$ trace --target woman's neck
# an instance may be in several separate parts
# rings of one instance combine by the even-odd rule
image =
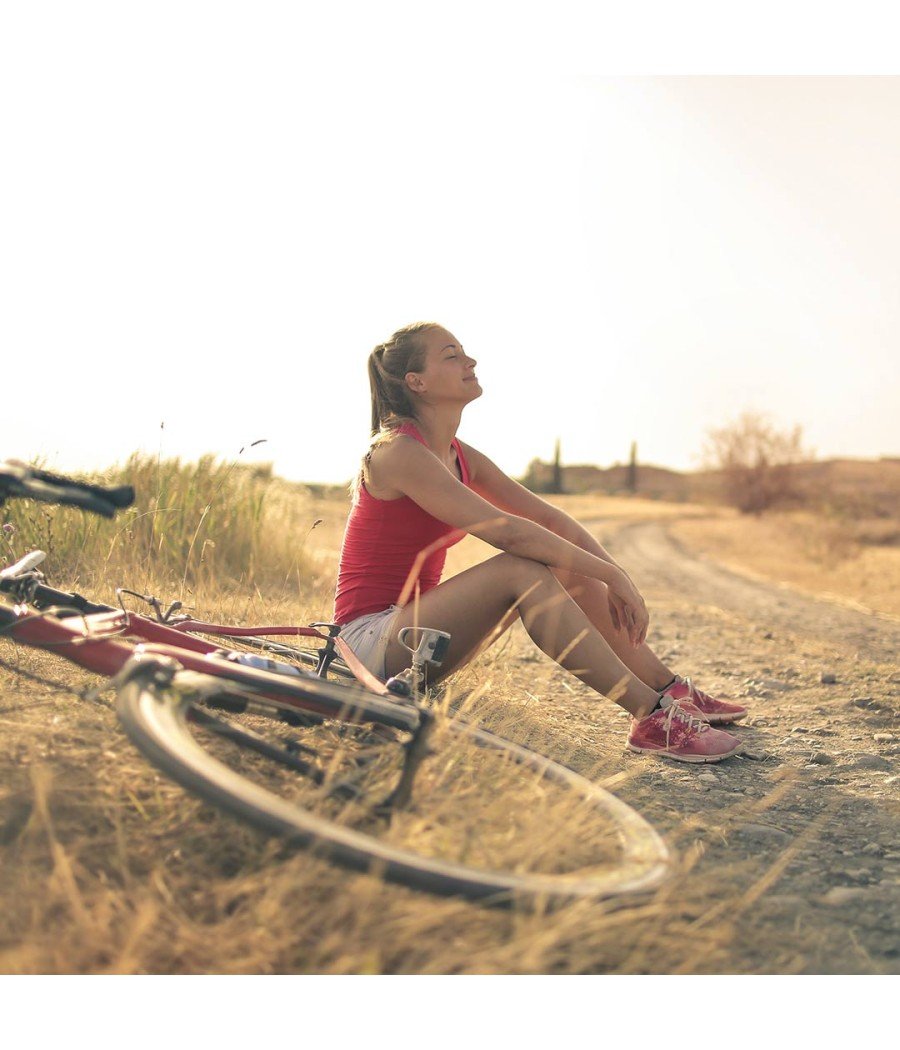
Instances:
[[[449,453],[452,441],[455,437],[460,423],[462,408],[446,409],[440,410],[426,406],[419,414],[415,422],[418,430],[430,449],[443,460]]]

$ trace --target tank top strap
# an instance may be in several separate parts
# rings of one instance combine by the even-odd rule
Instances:
[[[468,487],[470,483],[470,474],[468,464],[460,443],[457,438],[452,438],[452,444],[455,449],[460,467],[461,477],[462,483]]]
[[[451,441],[451,445],[455,450],[460,468],[461,480],[464,485],[469,486],[470,476],[469,467],[460,443],[458,439],[454,437]],[[424,445],[426,444],[423,437],[414,423],[404,423],[396,430],[400,434],[404,434],[413,438]]]
[[[423,437],[416,426],[412,423],[404,423],[397,428],[397,433],[412,437],[420,443],[426,445]]]

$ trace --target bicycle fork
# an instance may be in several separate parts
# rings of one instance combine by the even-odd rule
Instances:
[[[436,720],[433,712],[425,708],[419,708],[420,719],[418,727],[414,731],[411,739],[404,744],[404,760],[399,781],[391,793],[376,807],[376,811],[383,815],[388,815],[393,811],[409,808],[412,798],[413,784],[417,773],[423,761],[434,751],[430,743],[436,728]]]

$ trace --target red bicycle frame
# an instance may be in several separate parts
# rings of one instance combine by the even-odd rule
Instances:
[[[113,609],[61,618],[50,613],[36,612],[30,606],[18,605],[5,610],[6,631],[15,639],[25,644],[53,651],[79,666],[108,677],[117,675],[129,660],[138,653],[173,658],[185,669],[257,687],[273,699],[328,717],[334,717],[334,703],[318,705],[314,699],[318,690],[333,696],[333,687],[312,675],[303,677],[301,682],[271,672],[221,659],[221,647],[187,632],[191,630],[202,630],[210,634],[247,636],[269,634],[326,637],[312,628],[288,627],[239,628],[185,620],[176,626],[163,624],[129,611]],[[343,658],[356,664],[368,680],[362,683],[378,695],[390,697],[386,687],[360,664],[346,644],[337,639],[338,648]],[[295,690],[301,684],[304,694],[301,702]],[[294,691],[287,688],[287,682],[294,682]]]

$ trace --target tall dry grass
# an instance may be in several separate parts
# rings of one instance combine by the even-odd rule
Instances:
[[[20,728],[22,748],[8,763],[11,790],[0,794],[0,843],[12,845],[20,890],[40,867],[56,907],[72,908],[65,946],[49,951],[42,937],[51,916],[36,894],[36,911],[16,908],[0,926],[0,969],[176,969],[195,965],[159,951],[153,932],[164,920],[157,901],[139,903],[133,916],[123,898],[148,870],[159,876],[157,846],[145,837],[149,825],[155,837],[163,822],[176,821],[178,841],[166,856],[188,855],[212,814],[170,788],[128,745],[122,746],[110,708],[57,702],[49,725],[26,716]],[[110,484],[131,483],[138,492],[137,504],[114,523],[92,520],[81,513],[24,503],[12,515],[16,553],[33,546],[44,547],[64,581],[95,584],[98,579],[146,577],[193,589],[209,615],[220,620],[300,619],[295,608],[322,602],[315,562],[321,556],[329,585],[336,569],[335,527],[347,508],[333,498],[307,552],[304,541],[318,504],[305,491],[272,478],[269,470],[231,468],[206,457],[196,465],[134,457],[122,468],[97,479]],[[392,840],[431,855],[491,867],[552,871],[616,864],[620,847],[609,822],[569,794],[466,741],[427,765],[416,780],[420,806],[380,830]],[[480,666],[489,679],[463,681],[459,698],[470,716],[541,750],[553,749],[539,725],[522,722],[520,705],[508,702],[507,669],[500,651]],[[364,749],[375,798],[384,796],[398,771],[372,761],[372,747],[364,731],[359,742],[339,727],[293,728],[292,739],[318,749],[332,776],[355,774],[359,752]],[[321,808],[334,819],[368,825],[372,815],[334,801],[268,763],[254,763],[252,754],[233,755],[227,743],[220,756],[270,788],[301,795],[307,808]],[[44,706],[41,687],[55,682],[61,693],[75,683],[95,680],[45,653],[29,653],[15,670],[0,661],[0,684],[13,688],[23,681]],[[240,869],[262,874],[261,861],[278,855],[240,827],[216,817],[221,840],[210,839],[216,877],[238,850]],[[87,898],[109,876],[121,885],[104,899],[114,912],[124,908],[133,922],[122,943]],[[137,840],[121,831],[122,808],[136,819]],[[299,577],[294,597],[284,599],[284,580]],[[155,942],[151,961],[145,945],[134,954],[132,941]],[[334,873],[332,884],[352,885],[347,875]],[[92,943],[85,956],[75,946],[79,938]],[[386,763],[401,753],[395,745],[382,759]],[[62,720],[67,729],[59,738],[52,729]],[[426,897],[420,914],[430,913],[434,903]],[[36,842],[31,833],[39,826],[47,833]],[[263,958],[239,966],[267,967]],[[147,846],[147,866],[135,856]],[[367,968],[356,959],[345,968]],[[280,965],[303,967],[298,959]],[[264,732],[260,719],[250,725]]]
[[[459,682],[484,724],[606,783],[658,826],[681,860],[680,874],[649,900],[622,912],[583,902],[552,912],[490,911],[456,900],[439,900],[341,870],[262,836],[201,803],[156,772],[123,736],[108,694],[91,703],[71,690],[98,684],[97,677],[64,664],[58,655],[4,646],[0,658],[0,863],[5,875],[0,896],[0,972],[318,972],[341,973],[832,972],[878,972],[879,964],[848,948],[843,913],[789,903],[811,886],[789,868],[807,849],[814,867],[830,845],[823,831],[835,812],[809,810],[806,792],[829,807],[852,804],[852,783],[808,782],[809,775],[770,761],[738,762],[703,782],[696,772],[623,756],[624,725],[620,713],[580,687],[512,632],[465,671]],[[48,548],[60,584],[124,582],[139,589],[141,578],[165,578],[218,620],[302,619],[299,610],[326,614],[346,507],[344,500],[323,501],[254,469],[136,459],[105,479],[136,484],[139,505],[113,525],[24,503],[1,517],[16,522],[15,548]],[[708,654],[713,636],[725,651],[741,650],[745,673],[760,673],[772,658],[770,650],[748,651],[745,625],[714,617],[679,598],[662,604],[659,620],[670,638],[690,619],[699,656]],[[742,845],[736,827],[769,819],[800,830],[788,849]],[[513,846],[553,851],[566,828],[538,809],[538,827],[514,827]],[[447,569],[457,571],[492,552],[472,538],[452,549]],[[863,802],[840,818],[846,828],[873,809],[871,776],[866,775]],[[578,507],[586,520],[612,514],[608,501]],[[779,740],[800,717],[787,709],[771,732]],[[494,830],[508,836],[510,824],[499,804]],[[823,696],[811,688],[799,695],[811,711]],[[816,667],[823,657],[818,641],[807,654]],[[779,693],[764,713],[778,720]],[[481,795],[477,806],[498,805],[497,798]],[[259,535],[247,535],[245,521],[256,521]],[[872,679],[887,680],[888,668],[877,667]]]
[[[225,463],[206,455],[195,464],[134,453],[125,464],[89,478],[101,484],[134,486],[137,501],[110,522],[76,509],[23,501],[11,502],[0,511],[0,520],[13,527],[4,531],[4,561],[37,547],[46,551],[55,576],[86,588],[116,582],[140,589],[148,584],[165,586],[171,596],[184,600],[187,594],[223,591],[238,585],[248,592],[301,585],[311,570],[305,542],[315,520],[312,495],[303,487],[273,477],[271,467]]]

